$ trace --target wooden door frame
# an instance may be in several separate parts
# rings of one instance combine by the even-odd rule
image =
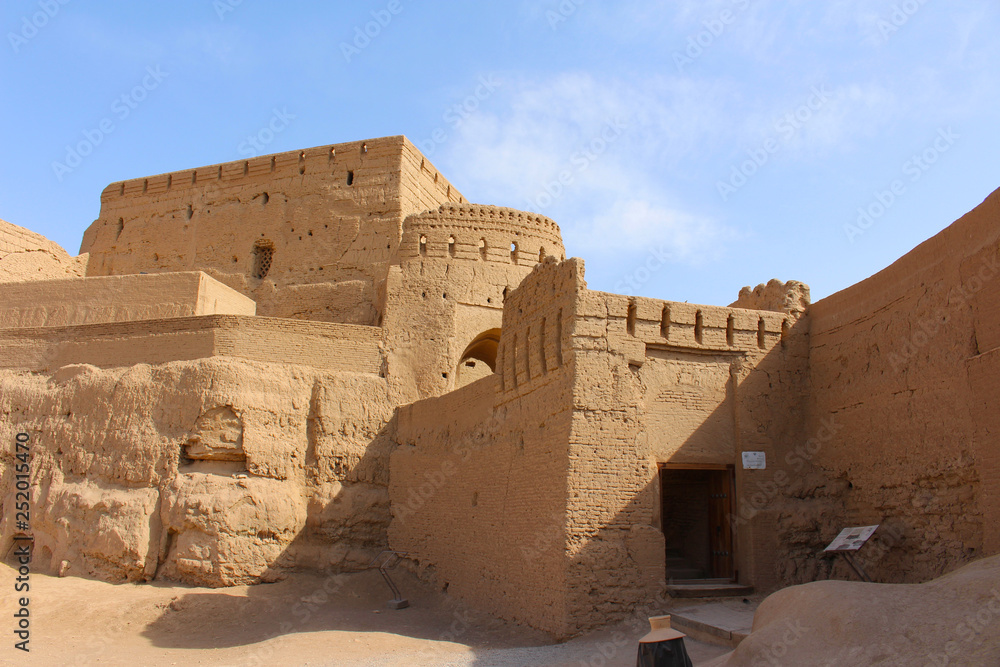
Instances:
[[[659,486],[659,503],[662,508],[663,501],[662,471],[666,470],[683,471],[725,471],[729,473],[727,477],[729,484],[729,517],[735,517],[737,509],[736,504],[736,466],[731,464],[695,463],[657,462],[657,482]],[[727,522],[732,547],[732,571],[729,577],[734,583],[739,581],[738,549],[737,542],[738,537],[735,522],[731,520]],[[661,530],[666,517],[661,516]]]

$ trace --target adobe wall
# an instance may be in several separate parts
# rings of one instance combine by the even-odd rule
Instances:
[[[400,136],[293,151],[110,184],[103,192],[100,217],[85,232],[81,251],[90,253],[87,276],[202,270],[257,302],[260,315],[361,324],[377,324],[381,308],[376,295],[390,265],[396,261],[404,217],[447,202],[465,202],[461,194],[433,169],[406,138]]]
[[[42,280],[84,276],[88,256],[71,257],[62,247],[39,234],[0,219],[0,283],[34,280]]]
[[[562,257],[564,253],[558,226],[548,218],[507,208],[466,204],[442,206],[406,219],[399,251],[400,267],[392,267],[386,285],[386,307],[383,321],[389,357],[389,377],[407,388],[413,400],[440,394],[455,388],[461,359],[468,345],[482,332],[501,328],[506,293],[514,289],[546,256]]]
[[[807,481],[794,478],[782,454],[802,442],[804,397],[807,379],[807,325],[793,314],[695,305],[582,290],[576,306],[569,340],[576,360],[573,427],[570,438],[568,551],[572,560],[568,582],[575,623],[584,630],[621,616],[639,600],[649,601],[662,590],[665,581],[663,524],[675,519],[660,516],[659,463],[735,465],[737,496],[731,521],[735,532],[737,568],[740,582],[770,591],[790,576],[779,566],[790,544],[807,538],[813,526],[791,525],[789,519],[813,511],[797,501]],[[767,458],[767,470],[742,470],[742,451],[763,451]],[[749,503],[762,487],[775,490],[764,502]]]
[[[0,284],[0,328],[51,327],[219,314],[254,315],[256,307],[253,301],[200,272],[180,272],[160,275],[135,275],[47,280]]]
[[[0,330],[0,345],[6,353],[0,359],[0,368],[45,373],[55,371],[62,366],[84,364],[107,368],[224,357],[272,363],[298,364],[331,371],[346,371],[383,375],[385,365],[381,329],[372,327],[241,316],[213,315],[183,318],[61,327],[49,327]]]
[[[40,374],[0,370],[0,436],[10,442],[18,431],[31,435],[33,568],[51,573],[96,577],[108,581],[143,581],[158,577],[211,586],[272,581],[295,569],[327,567],[343,571],[362,570],[385,545],[389,512],[387,486],[395,404],[385,379],[372,374],[321,371],[307,366],[216,358],[104,369],[82,364]],[[5,447],[0,459],[0,550],[9,550],[14,532],[14,452]]]
[[[995,398],[1000,375],[1000,319],[996,306],[1000,292],[998,242],[1000,235],[1000,193],[994,192],[983,204],[876,275],[812,305],[809,431],[817,431],[823,419],[835,419],[841,427],[835,439],[807,453],[811,463],[830,478],[843,481],[846,525],[883,524],[881,547],[860,552],[875,580],[891,582],[928,580],[971,559],[1000,552],[1000,447]]]
[[[559,318],[569,319],[576,288],[577,259],[561,265],[550,261],[539,266],[506,300],[497,373],[440,397],[423,400],[400,409],[397,436],[399,446],[391,457],[390,494],[393,516],[389,531],[391,548],[407,552],[422,570],[452,595],[502,617],[526,623],[564,638],[575,631],[565,603],[567,589],[565,547],[567,444],[572,412],[573,356],[564,348],[566,328]]]

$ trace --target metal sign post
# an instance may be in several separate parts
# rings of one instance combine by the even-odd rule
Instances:
[[[860,550],[876,531],[880,525],[873,526],[851,527],[843,529],[831,543],[825,548],[823,553],[840,554],[855,573],[865,582],[871,583],[872,580],[857,561],[853,558],[851,554]]]

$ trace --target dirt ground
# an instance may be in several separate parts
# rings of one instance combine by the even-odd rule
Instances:
[[[620,667],[635,665],[636,640],[646,632],[644,617],[557,645],[547,635],[464,608],[445,595],[426,589],[404,571],[393,574],[412,606],[402,611],[388,609],[389,590],[376,572],[328,576],[304,573],[274,584],[218,589],[168,585],[163,583],[115,585],[72,577],[60,578],[31,573],[29,593],[14,592],[16,572],[6,565],[0,565],[0,617],[7,628],[0,626],[0,661],[5,665],[271,665],[433,667],[497,666]],[[15,649],[14,626],[19,597],[29,596],[30,654]],[[725,649],[687,639],[686,644],[695,666],[726,653]]]

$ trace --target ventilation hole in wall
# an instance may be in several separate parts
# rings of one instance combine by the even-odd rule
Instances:
[[[732,346],[734,343],[734,318],[731,314],[727,320],[727,324],[726,335],[727,345]]]
[[[272,264],[274,249],[273,243],[267,240],[258,240],[255,244],[253,250],[254,259],[253,272],[253,278],[262,279],[267,276]]]
[[[193,215],[193,208],[191,204],[188,204],[186,208],[186,219],[188,220],[192,219]]]
[[[303,239],[302,235],[298,236],[298,240],[302,241]]]
[[[446,197],[450,199],[451,193],[451,187],[450,184],[447,188],[446,195]]]
[[[333,147],[331,147],[328,154],[328,162],[332,163],[335,159],[336,155],[336,149]]]
[[[435,173],[434,176],[434,180],[433,178],[435,185],[438,181],[438,173]]]
[[[147,192],[148,188],[148,179],[143,180],[143,189],[142,191],[144,195]]]
[[[218,168],[217,174],[217,178],[218,180],[222,180],[223,170],[221,164]]]
[[[419,239],[419,255],[427,255],[427,236],[421,235]]]
[[[244,161],[243,175],[246,176],[249,174],[249,161]]]
[[[197,183],[197,172],[193,171],[191,175],[191,184],[193,185]]]
[[[448,374],[447,372],[443,372],[442,374],[442,378],[444,379],[448,379]]]
[[[766,345],[766,333],[765,322],[763,318],[759,318],[757,336],[757,343],[759,348],[763,349]]]
[[[660,332],[661,337],[667,338],[669,337],[670,323],[670,311],[669,306],[664,305],[661,313]]]
[[[238,258],[237,256],[233,256],[232,258],[232,262],[234,263],[238,263]]]
[[[422,298],[426,299],[427,297],[426,292],[422,292]]]
[[[311,230],[308,231],[308,236],[313,236],[313,231]]]
[[[478,500],[479,496],[478,492],[474,492],[472,495],[471,506],[476,507],[478,504]]]
[[[119,218],[117,225],[116,237],[116,241],[117,241],[121,234],[124,228],[124,225],[123,218]]]
[[[347,184],[348,186],[352,186],[354,181],[354,172],[352,171],[348,171],[347,174]]]
[[[276,158],[272,156],[270,162],[270,171],[273,173],[276,169]]]
[[[630,300],[628,305],[626,325],[628,335],[635,336],[635,325],[637,310],[637,306],[634,300]]]
[[[543,262],[545,258],[546,254],[545,249],[544,247],[541,247],[539,251],[539,257],[538,259],[539,263]]]
[[[305,174],[306,169],[305,164],[305,151],[301,151],[299,157],[299,174],[301,175]]]
[[[703,339],[703,318],[702,311],[698,310],[696,313],[694,334],[696,343],[701,344]]]
[[[158,253],[154,253],[153,256],[153,260],[157,262],[160,260]]]
[[[124,194],[125,188],[125,184],[123,181],[120,186],[120,196],[123,196]]]
[[[266,206],[269,202],[269,194],[265,191],[262,195],[261,199],[262,201],[262,205]]]
[[[170,190],[172,186],[172,175],[168,175],[166,187],[167,190]]]
[[[487,303],[491,304],[492,303],[492,299],[488,297],[487,299]]]
[[[361,148],[361,152],[362,154],[366,154],[368,152],[368,148],[366,143],[362,143]]]
[[[487,256],[487,242],[483,237],[479,242],[479,250],[481,258],[485,260]]]
[[[780,343],[782,347],[786,347],[787,340],[790,332],[790,328],[789,321],[786,319],[782,321],[781,330],[781,334]]]
[[[442,295],[442,299],[446,300],[447,298],[447,293],[443,293]]]
[[[448,243],[448,252],[451,257],[455,257],[456,251],[456,242],[454,236],[449,236]]]
[[[518,261],[518,247],[516,242],[512,242],[510,252],[511,261],[516,264]]]

